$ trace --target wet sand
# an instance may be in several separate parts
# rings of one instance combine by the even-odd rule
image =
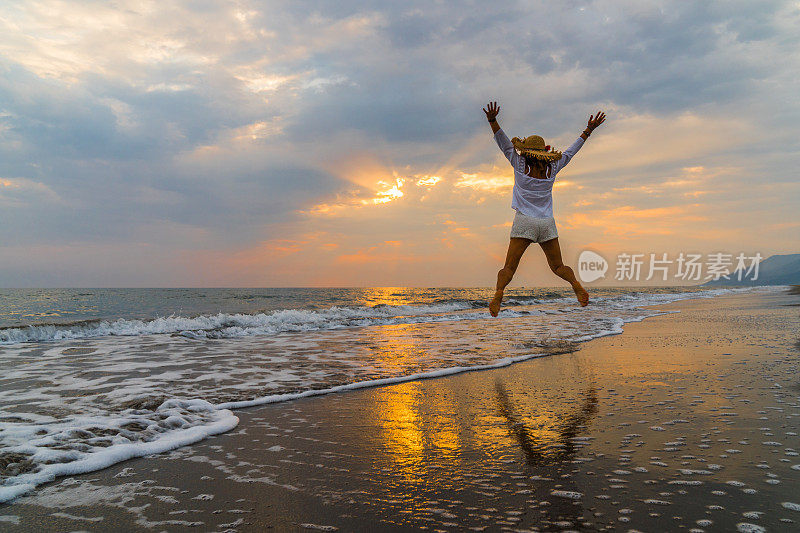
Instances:
[[[109,530],[202,531],[324,530],[543,531],[582,530],[692,531],[800,531],[800,386],[796,370],[800,352],[800,298],[784,293],[762,293],[683,301],[656,307],[681,311],[626,325],[624,334],[583,343],[577,352],[534,359],[507,367],[336,394],[235,411],[241,424],[233,431],[166,454],[128,461],[99,472],[61,479],[0,508],[0,530],[19,531]]]

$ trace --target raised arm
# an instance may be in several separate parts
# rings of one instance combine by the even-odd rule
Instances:
[[[496,134],[500,129],[499,125],[496,118],[499,113],[499,107],[496,102],[489,102],[488,107],[483,109],[483,110],[490,125],[492,130],[493,134]]]
[[[496,142],[501,150],[514,168],[517,168],[519,161],[519,157],[514,148],[512,143],[502,129],[500,128],[496,118],[499,112],[499,108],[496,102],[490,102],[487,108],[483,109],[486,115],[493,132]]]
[[[554,171],[553,175],[554,175],[566,166],[572,158],[580,149],[593,131],[597,127],[605,121],[605,115],[603,112],[599,112],[595,115],[590,115],[588,122],[587,127],[570,147],[563,151],[562,156],[559,160],[555,162]]]

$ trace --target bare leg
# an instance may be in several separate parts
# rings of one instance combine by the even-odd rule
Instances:
[[[573,271],[570,267],[563,264],[558,238],[539,243],[547,258],[548,264],[552,271],[560,277],[570,283],[581,306],[587,306],[589,298],[588,292],[582,286],[575,276]]]
[[[504,288],[510,283],[519,264],[521,257],[532,241],[528,239],[520,238],[511,238],[504,267],[497,273],[497,282],[495,296],[491,301],[489,306],[490,314],[495,317],[498,315],[502,301]]]

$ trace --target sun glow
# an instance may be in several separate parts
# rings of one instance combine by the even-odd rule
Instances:
[[[442,180],[439,176],[423,176],[417,180],[416,185],[422,187],[432,187]]]
[[[362,200],[362,204],[381,204],[390,202],[404,196],[403,192],[401,189],[404,184],[405,180],[401,178],[397,178],[394,185],[390,188],[376,193],[376,197],[368,200]],[[381,181],[377,183],[385,187],[389,185],[388,183]]]

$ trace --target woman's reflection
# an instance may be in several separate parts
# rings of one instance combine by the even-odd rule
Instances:
[[[556,421],[555,432],[542,433],[525,425],[512,404],[505,386],[501,381],[497,381],[495,385],[498,402],[499,412],[506,420],[510,433],[515,439],[526,456],[528,464],[534,466],[547,466],[570,460],[574,457],[577,448],[574,439],[579,433],[582,427],[586,425],[596,413],[598,400],[597,392],[594,386],[590,386],[576,411],[564,415],[561,419]],[[541,438],[544,434],[549,438]]]
[[[577,447],[574,439],[597,412],[598,396],[595,387],[590,385],[575,411],[556,418],[555,427],[544,430],[526,426],[521,416],[517,413],[504,384],[498,380],[495,384],[500,415],[505,419],[511,434],[525,454],[527,464],[545,470],[546,477],[555,480],[557,484],[534,482],[531,486],[535,498],[550,505],[538,507],[538,515],[532,515],[538,526],[549,524],[561,526],[585,526],[591,524],[591,518],[587,516],[583,501],[554,496],[551,490],[557,488],[571,492],[583,493],[570,472]]]

